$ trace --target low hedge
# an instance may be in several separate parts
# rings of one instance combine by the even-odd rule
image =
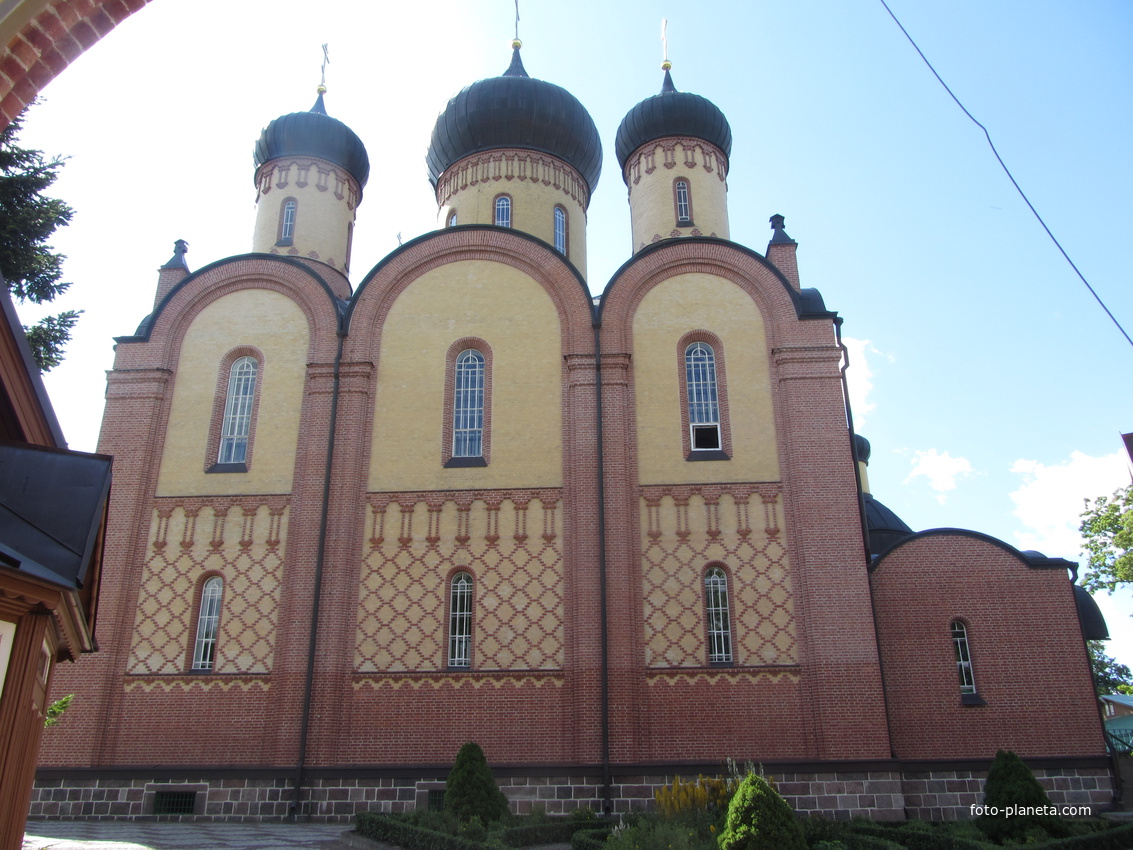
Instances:
[[[984,842],[952,835],[939,830],[926,830],[922,828],[910,828],[903,824],[897,824],[886,826],[854,822],[851,827],[855,833],[897,842],[900,846],[909,850],[987,850],[989,844]]]
[[[361,836],[378,841],[395,845],[406,850],[485,850],[485,845],[480,842],[474,842],[460,837],[423,828],[373,812],[364,812],[356,816],[356,830]]]
[[[571,838],[571,846],[572,850],[600,850],[609,836],[609,828],[582,828],[575,832]]]
[[[1133,846],[1133,823],[1111,829],[1052,841],[1028,846],[1028,850],[1125,850]]]
[[[356,832],[364,837],[394,845],[409,850],[489,850],[491,845],[412,824],[402,819],[372,812],[358,814],[356,821]],[[595,834],[599,840],[592,846],[599,847],[605,840],[609,829],[591,829],[588,822],[569,819],[557,819],[513,827],[491,833],[507,846],[518,848],[571,841],[581,831]]]

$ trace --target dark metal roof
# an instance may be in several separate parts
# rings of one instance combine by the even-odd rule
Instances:
[[[645,143],[669,136],[689,136],[707,141],[718,147],[726,157],[730,157],[732,138],[729,124],[721,110],[704,97],[690,93],[676,91],[670,72],[666,70],[661,93],[640,102],[629,111],[618,128],[615,146],[617,159],[623,172],[630,155]]]
[[[1073,588],[1074,597],[1082,633],[1084,640],[1105,640],[1109,639],[1108,627],[1097,603],[1085,588],[1075,584]]]
[[[450,100],[437,119],[426,158],[431,183],[435,186],[443,172],[459,160],[474,153],[503,148],[527,149],[549,154],[565,161],[576,169],[593,192],[601,171],[602,153],[598,131],[588,112],[574,96],[560,86],[530,77],[524,69],[516,46],[509,69],[501,76],[478,81],[464,88]]]
[[[256,169],[270,160],[283,156],[310,156],[324,159],[345,169],[364,187],[368,179],[370,165],[365,147],[359,137],[342,122],[327,115],[321,92],[311,111],[292,113],[276,118],[265,127],[255,145],[254,158]]]
[[[96,551],[111,483],[111,459],[107,456],[11,443],[0,443],[0,562],[66,588],[82,588]]]
[[[868,493],[863,494],[871,555],[876,555],[887,550],[900,540],[914,533],[912,529],[905,523],[889,508]],[[857,436],[866,446],[866,457],[868,457],[868,442]],[[861,457],[861,446],[858,444],[859,459],[866,459]]]

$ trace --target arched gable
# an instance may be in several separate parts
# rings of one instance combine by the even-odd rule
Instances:
[[[592,348],[592,307],[586,283],[576,268],[547,244],[522,232],[489,226],[461,226],[433,232],[406,243],[376,266],[359,285],[347,310],[347,357],[356,356],[364,359],[364,353],[379,350],[381,332],[393,303],[402,291],[427,272],[445,265],[466,260],[481,260],[501,263],[517,269],[540,284],[552,300],[561,321],[563,355],[589,352]]]
[[[836,315],[826,309],[819,294],[814,289],[795,290],[781,272],[762,256],[737,244],[716,239],[692,237],[662,242],[641,251],[616,272],[604,290],[598,309],[604,351],[628,351],[633,316],[641,300],[657,284],[680,274],[706,274],[729,280],[748,294],[759,307],[768,328],[768,347],[786,344],[830,344],[832,340],[827,324]],[[808,322],[809,318],[827,321]]]
[[[241,290],[262,289],[280,293],[295,303],[305,316],[308,326],[307,362],[328,362],[334,359],[339,317],[339,304],[327,282],[301,261],[267,255],[244,255],[219,261],[204,267],[178,283],[143,321],[135,335],[115,338],[118,344],[115,368],[160,368],[175,369],[184,335],[200,312],[225,296]]]

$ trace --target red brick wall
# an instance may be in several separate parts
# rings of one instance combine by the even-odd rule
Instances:
[[[35,98],[39,91],[82,53],[130,15],[147,4],[151,0],[55,0],[28,22],[6,46],[4,58],[0,60],[0,127],[7,125]]]
[[[991,758],[999,748],[1012,749],[1022,757],[1095,756],[1105,753],[1095,698],[1070,582],[1064,569],[1033,569],[1010,547],[981,535],[945,530],[918,535],[882,556],[871,576],[896,756],[904,759]],[[963,706],[949,625],[958,618],[966,623],[976,687],[986,705]]]

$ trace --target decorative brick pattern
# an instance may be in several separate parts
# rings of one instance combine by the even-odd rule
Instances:
[[[474,576],[472,670],[562,669],[564,640],[563,558],[558,527],[559,490],[510,492],[423,494],[370,494],[370,535],[362,572],[355,670],[359,672],[392,671],[433,671],[445,669],[449,578],[459,569]]]
[[[279,598],[287,510],[284,498],[251,497],[205,504],[158,500],[154,513],[147,559],[139,599],[127,672],[134,675],[180,673],[186,671],[195,633],[194,611],[201,577],[207,573],[224,577],[223,597],[214,673],[265,673],[271,671]]]
[[[772,485],[735,485],[710,487],[642,487],[642,569],[646,667],[698,667],[707,665],[703,574],[708,563],[723,563],[728,570],[734,662],[738,665],[795,664],[798,659],[789,565],[779,517],[778,488]]]

